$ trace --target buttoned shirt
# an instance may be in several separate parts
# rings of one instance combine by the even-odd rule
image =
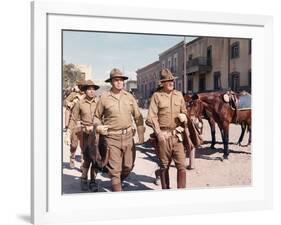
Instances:
[[[135,99],[131,94],[123,90],[122,90],[118,97],[110,91],[102,95],[97,104],[95,112],[95,117],[101,121],[102,121],[103,125],[107,125],[111,129],[117,130],[124,129],[128,128],[128,127],[132,126],[133,118],[137,126],[143,126],[143,118],[140,112],[139,108]]]
[[[96,105],[96,101],[94,97],[92,100],[90,100],[85,97],[86,98],[82,99],[76,103],[73,109],[70,122],[69,127],[72,128],[77,124],[77,121],[81,120],[81,124],[86,126],[90,126],[94,124],[94,116]]]
[[[159,133],[161,128],[175,129],[176,127],[180,125],[179,119],[177,118],[179,113],[182,113],[187,114],[186,105],[183,97],[181,92],[174,90],[170,93],[169,94],[161,90],[154,93],[151,98],[146,124],[150,126],[154,129],[156,133]]]

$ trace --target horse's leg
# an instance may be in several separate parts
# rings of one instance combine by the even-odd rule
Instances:
[[[215,149],[216,140],[216,136],[214,135],[216,135],[215,126],[215,122],[214,120],[209,118],[208,120],[210,127],[211,131],[211,135],[212,141],[210,148],[213,149]]]
[[[241,145],[241,144],[243,140],[244,135],[246,130],[246,126],[247,128],[246,124],[242,123],[241,124],[241,130],[242,130],[241,134],[237,143],[240,147]]]
[[[228,147],[229,133],[229,123],[227,122],[223,122],[225,123],[218,123],[220,129],[223,142],[224,148],[224,153],[223,157],[224,159],[228,159],[229,151]]]
[[[228,159],[229,151],[228,145],[229,139],[229,123],[224,123],[224,136],[223,134],[224,138],[223,140],[224,148],[224,156],[223,154],[224,159]]]
[[[249,137],[247,146],[251,144],[251,125],[248,124]]]

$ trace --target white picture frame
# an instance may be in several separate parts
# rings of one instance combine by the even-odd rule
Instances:
[[[192,12],[183,10],[173,10],[145,8],[103,6],[81,3],[51,2],[37,1],[32,3],[32,126],[32,181],[31,216],[33,224],[71,222],[93,220],[105,220],[110,219],[181,215],[197,213],[224,212],[273,208],[273,117],[268,116],[273,113],[273,77],[272,54],[273,50],[272,37],[272,17],[268,16]],[[165,191],[118,193],[61,195],[61,113],[60,82],[58,78],[61,74],[61,29],[95,30],[144,33],[154,33],[177,34],[199,36],[215,36],[252,38],[252,61],[253,129],[252,182],[252,186],[240,188],[219,188]],[[267,119],[265,123],[265,107],[267,109]]]

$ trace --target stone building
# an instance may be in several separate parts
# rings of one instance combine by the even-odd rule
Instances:
[[[175,82],[175,88],[180,91],[184,91],[183,81],[184,83],[184,76],[183,78],[184,70],[184,41],[182,41],[177,44],[173,46],[165,51],[159,54],[159,61],[161,65],[161,68],[168,68],[177,78]]]
[[[93,79],[92,76],[92,69],[91,65],[85,64],[75,64],[75,67],[79,69],[82,73],[83,75],[84,73],[84,79],[86,80]]]
[[[159,72],[160,72],[160,61],[156,61],[136,71],[137,75],[137,90],[136,96],[139,100],[139,104],[143,106],[156,88],[158,87],[160,76]]]
[[[186,49],[187,61],[186,65],[187,81],[187,90],[194,92],[201,92],[231,89],[235,91],[239,91],[244,90],[251,91],[251,41],[248,39],[213,38],[202,37],[194,40],[186,45]]]
[[[159,61],[156,61],[136,71],[137,75],[137,79],[138,99],[148,99],[151,94],[158,85],[159,81],[161,68],[169,68],[171,71],[177,78],[175,82],[175,88],[180,91],[186,93],[187,91],[196,92],[204,92],[220,90],[226,90],[231,89],[235,91],[245,90],[251,93],[251,39],[245,39],[223,38],[199,37],[185,44],[184,41],[178,43],[170,48],[159,54]],[[186,59],[186,67],[184,70],[184,59]]]

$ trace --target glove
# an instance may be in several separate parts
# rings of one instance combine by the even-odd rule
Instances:
[[[185,114],[184,113],[180,113],[179,112],[178,117],[181,123],[187,123],[187,118]]]
[[[67,129],[65,137],[64,142],[67,146],[70,146],[71,142],[71,133],[70,129]]]
[[[108,126],[104,125],[98,125],[96,129],[96,132],[102,135],[106,135],[104,136],[108,135]]]
[[[86,133],[89,134],[93,132],[93,126],[85,126]]]
[[[144,139],[145,127],[143,126],[138,126],[137,129],[138,136],[139,140],[139,144],[143,144],[144,143]]]
[[[69,102],[67,105],[68,108],[71,109],[72,109],[75,103],[73,102]]]

